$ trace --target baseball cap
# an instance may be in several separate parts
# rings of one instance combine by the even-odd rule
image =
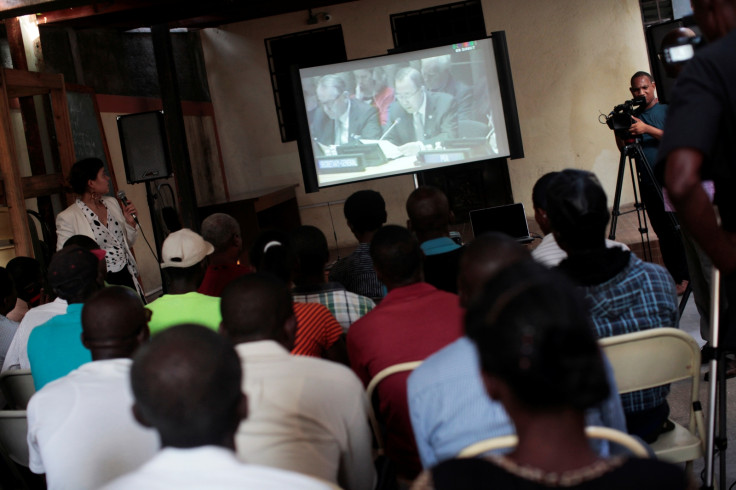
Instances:
[[[179,268],[187,268],[195,265],[200,262],[208,255],[212,254],[214,250],[213,245],[203,239],[204,238],[190,229],[184,228],[170,234],[165,240],[162,247],[162,268],[172,267]]]
[[[75,290],[83,287],[87,284],[96,281],[99,272],[98,267],[99,259],[91,252],[77,245],[74,245],[63,248],[54,254],[50,262],[48,269],[48,282],[50,287],[55,290],[61,288],[67,290]]]

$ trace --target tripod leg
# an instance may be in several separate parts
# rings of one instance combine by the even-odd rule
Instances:
[[[615,236],[618,218],[620,214],[620,202],[626,159],[627,152],[626,147],[621,149],[618,171],[618,174],[613,204],[610,230],[609,237],[610,240],[615,240]]]
[[[714,355],[709,361],[710,375],[708,391],[708,402],[707,425],[705,452],[705,488],[713,488],[714,474],[714,452],[716,443],[715,439],[716,423],[716,408],[717,402],[716,393],[718,384],[715,373],[718,371],[718,356]],[[711,291],[710,331],[711,345],[718,353],[719,337],[719,329],[720,313],[719,309],[720,301],[720,272],[714,267],[712,272]],[[721,473],[721,486],[725,481],[725,473]]]
[[[645,261],[652,261],[652,256],[651,246],[648,233],[647,218],[645,210],[645,206],[641,197],[641,183],[639,179],[638,173],[635,169],[634,156],[629,154],[629,160],[633,190],[634,204],[638,222],[638,229],[640,233],[643,253]],[[631,149],[636,150],[636,145]]]

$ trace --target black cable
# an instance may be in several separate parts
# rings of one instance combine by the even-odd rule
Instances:
[[[142,227],[138,223],[138,228],[140,231],[140,233],[147,245],[152,254],[158,263],[160,263],[158,256],[152,248],[143,231]]]

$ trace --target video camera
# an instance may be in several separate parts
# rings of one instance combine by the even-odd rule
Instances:
[[[614,130],[620,138],[625,139],[629,137],[628,130],[633,122],[632,118],[635,114],[636,110],[642,105],[646,103],[646,98],[642,95],[634,98],[614,107],[614,108],[605,118],[605,122],[611,130]]]

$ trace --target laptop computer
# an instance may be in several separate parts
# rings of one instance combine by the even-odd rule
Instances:
[[[507,234],[521,243],[528,243],[534,240],[529,231],[524,207],[522,203],[514,203],[516,204],[505,205],[471,211],[469,214],[473,235],[476,237],[488,232],[498,232]]]

